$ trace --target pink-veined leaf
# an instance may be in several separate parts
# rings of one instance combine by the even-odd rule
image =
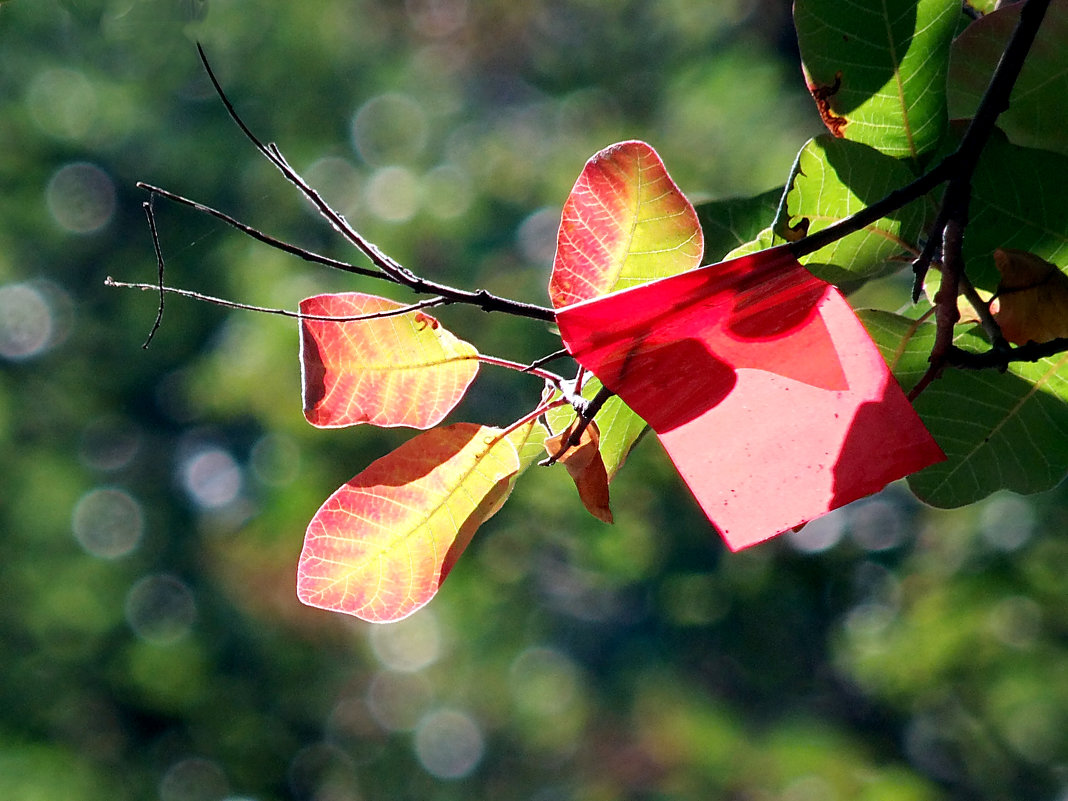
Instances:
[[[556,318],[568,351],[652,427],[705,512],[733,551],[755,544],[884,487],[887,483],[945,458],[892,377],[875,345],[838,290],[804,270],[785,247],[780,246],[560,309]]]
[[[314,516],[308,528],[298,568],[298,597],[304,604],[349,614],[371,622],[387,622],[402,619],[426,604],[433,597],[479,525],[499,509],[511,488],[510,479],[521,467],[513,439],[502,430],[468,423],[460,423],[424,432],[375,462],[332,494]]]
[[[432,317],[418,310],[371,319],[342,321],[302,319],[300,327],[303,405],[306,419],[316,427],[331,428],[367,423],[383,427],[402,426],[424,429],[437,425],[460,401],[479,370],[476,348],[451,334]],[[387,313],[405,306],[395,301],[361,293],[323,294],[302,300],[299,309],[305,315],[343,317]]]
[[[554,307],[561,307],[617,290],[693,269],[699,265],[703,251],[703,236],[696,212],[672,180],[655,150],[645,142],[631,141],[614,144],[590,158],[570,193],[563,210],[549,292]]]

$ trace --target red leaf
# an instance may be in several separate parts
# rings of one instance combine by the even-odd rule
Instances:
[[[549,294],[555,308],[698,267],[703,251],[703,236],[695,210],[671,179],[657,153],[645,142],[631,141],[610,145],[589,160],[564,204]]]
[[[944,457],[895,382],[873,342],[838,291],[802,268],[785,248],[778,247],[560,309],[557,319],[567,350],[652,426],[696,498],[733,551],[755,544],[877,490]]]
[[[510,478],[521,468],[513,440],[501,430],[465,423],[424,432],[372,464],[339,489],[323,504],[309,524],[298,568],[298,598],[308,605],[351,614],[370,622],[396,621],[419,609],[432,598],[479,525],[496,512],[511,488]]]
[[[404,314],[352,321],[301,319],[301,354],[303,399],[306,419],[317,427],[331,428],[366,423],[382,426],[408,426],[425,430],[438,424],[462,398],[478,371],[477,351],[472,345],[455,337],[434,318],[414,310]],[[300,302],[300,311],[305,315],[347,317],[380,313],[403,308],[403,304],[380,297],[357,293],[312,296]]]

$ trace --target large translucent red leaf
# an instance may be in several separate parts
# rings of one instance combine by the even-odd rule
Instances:
[[[645,142],[631,141],[614,144],[593,156],[587,163],[564,205],[549,292],[553,306],[560,307],[698,267],[703,251],[703,236],[696,212],[672,180],[655,150]]]
[[[778,247],[564,308],[556,315],[563,339],[570,353],[652,426],[696,498],[733,551],[752,545],[882,488],[885,484],[945,458],[915,413],[865,330],[839,292],[803,269],[785,248]]]
[[[498,509],[510,489],[510,479],[521,467],[513,440],[498,429],[462,423],[422,433],[374,463],[336,491],[320,508],[308,527],[298,568],[298,596],[304,604],[354,615],[370,622],[395,621],[412,613],[430,601],[478,526]]]
[[[423,429],[437,425],[462,398],[478,371],[477,351],[472,345],[455,337],[430,316],[418,310],[403,314],[368,319],[343,321],[301,319],[302,388],[305,418],[315,426],[330,428],[366,423],[382,426],[407,426]],[[404,308],[402,303],[360,292],[313,296],[300,302],[300,310],[304,315],[344,317],[378,314]]]

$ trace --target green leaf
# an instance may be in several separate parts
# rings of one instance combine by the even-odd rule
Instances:
[[[935,339],[935,326],[929,322],[923,322],[886,311],[871,309],[857,310],[857,315],[880,351],[895,378],[906,392],[910,391],[925,373],[929,365],[928,359]]]
[[[1052,488],[1068,474],[1068,353],[1033,364],[1014,364],[1004,375],[995,371],[949,371],[920,395],[914,406],[947,455],[948,461],[928,468],[908,478],[910,487],[921,500],[939,507],[955,507],[970,504],[1001,488],[1029,494]]]
[[[727,253],[755,239],[775,218],[783,193],[782,187],[748,198],[732,198],[724,200],[707,202],[696,206],[697,216],[704,234],[705,246],[705,262],[713,263],[724,259]]]
[[[1068,93],[1068,2],[1050,5],[1012,92],[1009,107],[999,116],[997,124],[1015,144],[1068,153],[1068,105],[1064,101]],[[1015,3],[1003,7],[970,25],[952,45],[947,91],[949,115],[953,118],[969,118],[973,116],[1019,17],[1020,5]]]
[[[904,163],[861,143],[821,135],[809,141],[800,151],[788,183],[789,188],[775,226],[776,233],[785,238],[796,239],[803,233],[813,233],[840,221],[911,181],[914,176]],[[889,262],[910,250],[921,234],[924,218],[923,201],[916,201],[858,232],[837,241],[801,260],[817,276],[834,283],[876,276],[886,271]]]
[[[543,442],[549,433],[540,422],[536,421],[530,424],[519,426],[506,437],[516,449],[520,462],[520,469],[518,475],[544,456]]]
[[[794,16],[806,79],[827,128],[837,136],[868,144],[891,156],[914,158],[936,147],[942,137],[948,120],[945,87],[950,45],[960,12],[960,0],[882,0],[878,3],[842,2],[838,0],[795,0]]]
[[[922,500],[937,507],[957,507],[973,503],[1002,488],[1028,494],[1055,487],[1068,473],[1068,353],[1034,363],[1013,363],[1005,373],[949,369],[921,393],[913,405],[947,456],[947,461],[931,466],[907,478],[911,489]],[[907,390],[924,374],[936,327],[885,312],[860,311],[859,316],[902,386]],[[980,352],[990,347],[978,334],[966,330],[955,337],[956,346]]]
[[[1000,277],[994,264],[993,253],[996,248],[1011,248],[1030,252],[1054,264],[1068,264],[1068,181],[1068,157],[1042,150],[1018,147],[1007,142],[1004,137],[994,136],[987,144],[974,176],[969,224],[963,250],[969,276],[975,285],[983,289],[995,290]]]
[[[600,433],[599,449],[610,481],[615,476],[623,465],[630,452],[647,429],[646,423],[617,397],[613,396],[602,407],[594,418]],[[549,411],[546,416],[553,434],[557,434],[564,430],[575,419],[575,412],[567,405]],[[603,386],[596,377],[591,377],[582,388],[582,397],[592,399]]]
[[[741,245],[728,253],[723,257],[723,261],[736,258],[770,248],[779,245],[784,244],[785,240],[775,234],[773,228],[769,227],[757,233],[754,239]]]

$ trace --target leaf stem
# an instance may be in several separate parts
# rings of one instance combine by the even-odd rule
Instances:
[[[541,378],[552,385],[556,389],[568,397],[568,393],[565,388],[566,381],[562,376],[540,368],[501,358],[479,353],[477,358],[479,362],[509,369],[522,373],[530,374]]]

